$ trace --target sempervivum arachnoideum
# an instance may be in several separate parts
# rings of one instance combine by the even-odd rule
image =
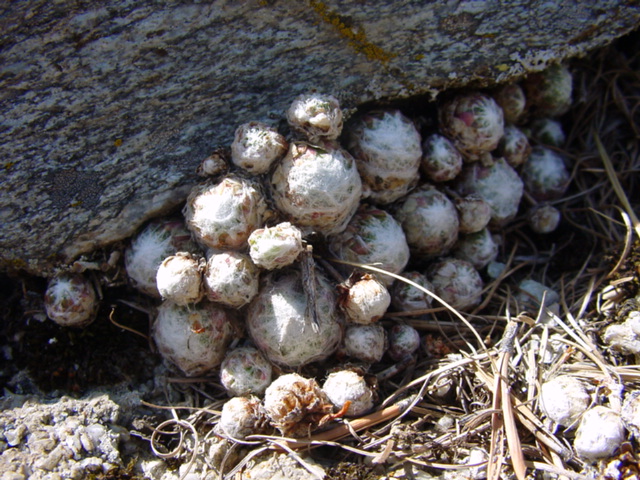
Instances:
[[[343,353],[351,357],[368,364],[379,362],[382,358],[387,348],[387,342],[386,333],[383,327],[379,324],[372,324],[366,325],[352,324],[347,327],[345,331],[343,346]]]
[[[535,141],[548,146],[561,147],[566,143],[566,137],[562,125],[559,121],[552,118],[539,118],[532,121],[528,126],[528,132],[530,137]]]
[[[529,74],[522,84],[527,100],[527,109],[532,115],[542,117],[556,117],[562,115],[568,111],[572,102],[572,74],[566,66],[560,64],[556,64],[549,67],[543,71]]]
[[[342,132],[343,122],[343,118],[339,103],[335,97],[318,93],[312,93],[299,95],[292,103],[286,113],[288,123],[294,131],[310,141],[314,143],[322,139],[333,140],[337,139]]]
[[[286,155],[278,164],[271,176],[271,193],[276,206],[290,221],[307,233],[314,231],[326,235],[337,233],[343,230],[347,223],[358,207],[362,191],[361,180],[354,160],[349,153],[342,149],[335,143],[325,142],[320,146],[314,146],[301,142],[293,142]]]
[[[191,235],[181,220],[172,219],[151,221],[142,231],[135,236],[125,251],[125,266],[128,276],[136,288],[142,292],[153,297],[160,298],[160,294],[157,288],[156,278],[158,269],[162,262],[168,257],[175,254],[179,251],[196,253],[200,248],[192,241]]]
[[[200,258],[185,252],[180,252],[166,258],[157,269],[156,280],[158,290],[163,299],[172,301],[180,305],[185,305],[198,302],[203,297],[202,276],[202,272],[204,269],[204,261]]]
[[[542,234],[550,233],[556,230],[561,220],[561,212],[554,206],[547,204],[541,204],[533,207],[527,212],[527,223],[534,232]]]
[[[451,139],[456,148],[460,151],[467,160],[472,161],[483,159],[496,148],[504,132],[504,126],[503,111],[493,98],[477,91],[465,94],[458,95],[443,103],[438,110],[440,131],[447,137]]]
[[[205,301],[186,307],[178,305],[172,302],[165,301],[160,306],[151,331],[154,342],[161,356],[176,366],[187,376],[196,376],[205,374],[219,366],[234,335],[236,329],[234,324],[235,320],[231,312],[218,305]]]
[[[461,310],[466,310],[472,308],[480,303],[483,284],[482,280],[477,270],[469,262],[455,258],[445,258],[431,265],[427,272],[427,277],[434,286],[435,293],[452,307]]]
[[[229,170],[229,164],[228,160],[230,156],[229,148],[221,147],[216,149],[208,156],[202,160],[196,171],[197,175],[204,178],[213,177],[224,174]]]
[[[236,252],[231,251],[218,253],[211,252],[208,257],[204,274],[204,291],[209,300],[234,308],[242,307],[254,298],[258,292],[260,270],[252,261],[248,255]]]
[[[459,233],[464,234],[478,232],[487,226],[491,219],[492,211],[491,207],[480,195],[474,194],[464,196],[455,198],[455,206],[458,212],[459,220]]]
[[[473,194],[477,195],[487,202],[491,208],[491,225],[496,226],[501,226],[505,224],[516,216],[523,193],[524,188],[523,181],[515,170],[502,158],[498,158],[492,165],[487,166],[477,163],[466,165],[456,183],[456,189],[459,194],[464,196]]]
[[[564,193],[569,185],[570,175],[566,167],[564,158],[556,152],[548,148],[541,146],[537,146],[532,149],[530,157],[523,167],[521,172],[521,176],[527,191],[538,201],[552,200],[561,197]]]
[[[481,231],[469,234],[461,235],[452,252],[454,257],[467,261],[473,265],[476,269],[480,270],[496,259],[498,252],[498,246],[494,240],[489,230],[485,228]]]
[[[439,134],[433,134],[426,137],[423,142],[422,147],[423,153],[421,161],[421,170],[432,182],[445,182],[453,179],[460,173],[463,163],[463,159],[461,154],[453,145],[449,139]]]
[[[261,228],[253,231],[248,240],[251,258],[255,264],[264,269],[271,270],[283,267],[289,265],[295,261],[303,250],[302,237],[302,232],[294,225],[288,222],[283,222],[271,227]]]
[[[398,110],[381,110],[367,113],[349,122],[345,128],[345,146],[356,159],[364,184],[368,187],[372,203],[388,204],[403,196],[416,185],[422,152],[420,135],[413,122]]]
[[[329,249],[338,259],[351,262],[365,264],[374,264],[384,270],[397,274],[401,272],[409,261],[410,253],[405,234],[401,226],[391,214],[378,208],[363,204],[352,218],[344,231],[329,238]],[[380,280],[388,286],[393,282],[393,278],[386,275],[379,275]],[[343,267],[343,271],[350,273],[354,267]]]
[[[220,250],[239,250],[246,247],[248,238],[252,231],[262,226],[267,210],[265,200],[260,188],[257,183],[237,175],[230,175],[215,183],[206,183],[193,188],[187,200],[183,212],[187,226],[199,243],[210,248]]]
[[[271,382],[272,376],[272,366],[257,348],[249,347],[241,347],[228,351],[220,367],[220,376],[221,382],[224,387],[231,396],[238,396],[250,394],[262,394]]]
[[[261,404],[260,399],[254,396],[236,397],[230,399],[223,405],[218,425],[222,432],[230,437],[237,439],[243,439],[250,435],[265,433],[268,429],[269,420]]]
[[[354,417],[362,415],[368,412],[373,406],[373,402],[374,392],[367,383],[364,377],[352,370],[341,370],[329,374],[322,387],[322,390],[337,409],[341,409],[349,402],[348,408],[346,410],[345,416],[350,417]]]
[[[421,257],[433,257],[442,255],[448,252],[458,239],[459,223],[457,211],[453,203],[447,196],[432,185],[425,184],[410,193],[400,202],[395,211],[395,216],[402,226],[412,253]]]
[[[421,342],[420,336],[417,330],[409,325],[403,324],[397,324],[392,326],[388,333],[389,347],[387,353],[392,360],[399,361],[408,358],[416,352],[420,346]]]
[[[254,175],[266,173],[274,162],[283,156],[288,149],[288,145],[284,137],[273,128],[263,123],[254,121],[242,125],[237,128],[235,132],[234,140],[231,146],[231,158],[233,163],[239,167]]]
[[[427,309],[431,307],[432,297],[410,284],[403,281],[398,280],[393,285],[390,292],[392,297],[391,302],[394,308],[399,311],[414,311]],[[402,276],[407,279],[419,285],[429,291],[433,291],[433,286],[422,273],[414,271],[403,272]]]
[[[368,324],[379,320],[386,312],[391,302],[391,298],[389,292],[383,283],[379,281],[372,275],[368,274],[358,275],[356,273],[355,278],[348,279],[345,285],[340,286],[343,292],[340,298],[339,302],[349,321],[361,324]]]
[[[259,293],[249,305],[246,318],[248,330],[255,344],[272,362],[287,367],[296,367],[327,358],[335,351],[342,337],[342,318],[337,306],[335,290],[319,269],[315,269],[315,316],[313,313],[314,305],[308,304],[309,298],[303,287],[302,273],[293,267],[285,270],[276,270],[269,273],[262,280]]]
[[[89,279],[79,274],[60,274],[50,279],[48,283],[44,298],[45,309],[48,317],[59,325],[81,327],[90,324],[95,318],[98,308],[98,299],[94,287]]]
[[[499,87],[492,95],[494,99],[503,111],[504,121],[513,124],[518,124],[522,120],[526,105],[526,99],[525,94],[521,86],[515,83],[511,83]]]
[[[333,406],[325,394],[314,379],[307,379],[295,373],[291,373],[280,376],[266,390],[263,406],[271,422],[284,436],[293,437],[301,437],[308,436],[310,432],[318,428],[323,417],[331,413]]]
[[[500,141],[497,151],[499,155],[503,157],[511,167],[516,167],[526,162],[531,152],[531,146],[525,133],[518,128],[512,125],[506,125],[504,131],[504,135]]]

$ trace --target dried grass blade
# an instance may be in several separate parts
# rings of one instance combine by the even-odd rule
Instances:
[[[621,208],[620,212],[625,224],[627,230],[625,236],[625,242],[623,250],[616,264],[612,269],[607,275],[606,278],[611,278],[620,268],[624,263],[630,253],[633,239],[633,232],[632,223],[629,215],[625,213]]]
[[[501,387],[500,371],[495,373],[492,384],[492,395],[493,393],[492,408],[493,411],[491,421],[491,434],[489,456],[487,467],[487,480],[498,480],[500,477],[501,468],[504,463],[504,429],[503,418],[500,411],[501,399],[502,392]],[[502,354],[499,360],[500,365],[503,359]]]
[[[542,443],[565,458],[571,457],[571,452],[550,433],[526,404],[517,404],[514,408],[520,422],[526,428]],[[494,390],[494,378],[489,375],[485,372],[481,370],[477,370],[476,375],[490,390]]]
[[[639,239],[640,239],[640,221],[636,215],[619,181],[610,159],[598,135],[595,131],[593,134],[596,145],[607,174],[617,196],[633,223],[634,228]]]
[[[305,440],[286,439],[286,445],[290,448],[294,449],[303,448],[307,448],[313,443],[328,441],[334,441],[349,436],[352,430],[357,432],[394,418],[400,415],[410,407],[415,399],[410,397],[381,410],[359,418],[350,421],[349,425],[343,424],[332,429],[311,436]]]
[[[455,316],[462,321],[464,325],[468,328],[478,341],[481,348],[488,352],[488,350],[482,338],[472,324],[457,310],[433,292],[414,282],[402,276],[371,265],[337,259],[338,258],[330,258],[329,261],[371,271],[394,278],[410,285],[431,297],[440,303],[450,311]],[[476,348],[468,342],[464,341],[473,353],[476,354],[477,352]]]
[[[501,468],[504,463],[504,448],[503,423],[501,413],[494,413],[492,416],[492,428],[490,444],[489,458],[487,466],[487,480],[499,480],[500,476]],[[498,393],[494,391],[494,400]]]
[[[506,351],[503,363],[503,370],[500,375],[501,400],[503,420],[505,432],[515,474],[519,480],[524,480],[526,477],[526,467],[519,436],[515,420],[511,402],[511,397],[507,383],[504,380],[508,372],[508,361],[510,354]]]

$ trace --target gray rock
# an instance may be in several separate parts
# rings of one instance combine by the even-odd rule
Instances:
[[[324,468],[311,458],[306,458],[302,459],[305,465],[302,464],[292,457],[286,454],[273,453],[261,456],[251,461],[243,473],[243,476],[255,480],[316,480],[324,478],[326,474]]]
[[[18,478],[27,471],[31,479],[68,478],[85,478],[83,472],[103,473],[123,464],[119,449],[122,436],[116,424],[119,420],[121,407],[106,394],[95,394],[85,399],[74,399],[63,397],[54,402],[46,403],[39,398],[14,396],[5,392],[5,396],[0,398],[0,433],[11,447],[0,454],[0,471]],[[15,406],[14,400],[22,401],[22,406]]]
[[[517,0],[506,4],[497,0],[446,2],[399,1],[377,2],[293,2],[270,0],[251,2],[217,1],[213,5],[163,1],[124,2],[112,0],[92,3],[11,0],[0,9],[0,151],[2,178],[0,184],[0,266],[46,275],[84,253],[130,236],[145,220],[179,207],[196,178],[193,173],[198,163],[218,145],[231,143],[234,127],[249,120],[278,120],[295,95],[313,88],[336,95],[347,109],[373,99],[393,99],[436,92],[471,82],[487,86],[603,45],[635,27],[640,19],[640,5],[623,1],[559,2]]]

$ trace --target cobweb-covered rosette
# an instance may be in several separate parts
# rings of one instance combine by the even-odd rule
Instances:
[[[315,273],[316,284],[315,289],[317,318],[318,322],[316,326],[307,306],[308,297],[303,286],[301,273],[295,269],[273,271],[266,275],[262,282],[259,294],[249,305],[246,318],[248,331],[257,347],[274,363],[289,367],[296,367],[327,358],[335,351],[342,337],[342,318],[337,306],[337,299],[332,286],[318,268]]]
[[[326,235],[330,235],[342,231],[358,207],[362,191],[362,186],[355,162],[349,153],[334,144],[326,143],[319,147],[300,142],[291,143],[288,153],[276,167],[271,178],[271,193],[276,206],[284,215],[290,221],[307,233],[314,231]]]

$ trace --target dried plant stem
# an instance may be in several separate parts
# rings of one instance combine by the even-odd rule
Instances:
[[[331,258],[330,261],[372,271],[384,275],[386,275],[406,283],[414,287],[433,298],[444,306],[465,324],[477,339],[479,344],[483,349],[487,350],[487,348],[484,344],[483,340],[470,322],[460,314],[460,312],[434,293],[420,285],[402,276],[371,265],[364,264]],[[473,353],[477,353],[477,352],[474,346],[467,342],[467,345]]]
[[[318,446],[326,442],[338,440],[348,436],[352,430],[356,432],[364,430],[378,424],[397,417],[408,409],[414,401],[414,397],[412,397],[402,400],[391,406],[362,417],[349,421],[349,425],[343,424],[331,429],[311,436],[307,439],[286,439],[286,445],[293,449],[308,448],[313,445]],[[250,436],[249,440],[255,436]]]
[[[494,411],[492,415],[492,436],[490,446],[490,454],[487,477],[491,480],[497,480],[500,476],[500,471],[504,460],[503,437],[506,436],[514,471],[518,480],[524,480],[526,476],[526,468],[512,408],[510,391],[508,386],[509,362],[518,330],[518,323],[510,320],[505,329],[500,350],[500,355],[498,360],[499,370],[494,373],[493,398],[492,407]]]
[[[618,179],[614,168],[607,152],[603,145],[597,132],[593,132],[593,135],[598,151],[603,162],[609,179],[619,200],[631,219],[637,236],[640,240],[640,221],[636,215]]]

